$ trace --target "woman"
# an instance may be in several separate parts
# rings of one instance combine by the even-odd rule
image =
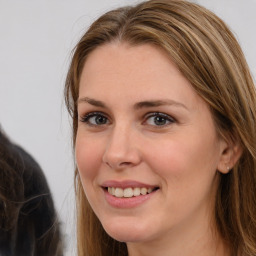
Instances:
[[[76,158],[76,186],[78,223],[78,255],[184,255],[256,255],[256,150],[256,92],[248,67],[237,41],[224,23],[211,12],[195,4],[180,0],[152,0],[130,7],[121,8],[107,13],[94,22],[76,46],[67,78],[65,91],[67,107],[73,119],[73,139]]]
[[[53,200],[45,177],[41,169],[34,159],[20,147],[12,143],[0,129],[0,171],[1,175],[0,182],[0,206],[1,210],[0,221],[0,255],[9,256],[59,256],[63,255],[62,248],[62,244],[58,219],[55,212]]]

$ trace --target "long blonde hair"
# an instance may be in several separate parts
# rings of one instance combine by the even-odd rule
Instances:
[[[192,85],[197,92],[209,105],[216,124],[216,128],[220,135],[238,141],[243,149],[243,153],[240,159],[229,174],[224,175],[220,174],[220,180],[215,203],[215,217],[218,230],[224,241],[229,244],[232,255],[256,256],[256,94],[254,84],[245,59],[240,47],[233,35],[222,20],[208,10],[198,5],[181,0],[150,0],[132,7],[125,7],[108,12],[95,21],[81,39],[74,50],[73,56],[66,81],[65,94],[67,107],[73,119],[73,141],[75,146],[78,121],[77,110],[77,104],[80,75],[87,57],[98,46],[115,41],[126,42],[133,46],[141,44],[152,44],[164,50]],[[126,245],[115,240],[107,235],[91,208],[84,194],[79,175],[76,169],[75,179],[77,202],[77,222],[78,252],[79,256],[127,255]]]

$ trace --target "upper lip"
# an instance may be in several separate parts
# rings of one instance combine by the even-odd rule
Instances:
[[[123,188],[123,189],[131,187],[132,188],[138,187],[139,188],[144,188],[142,187],[150,188],[154,188],[159,186],[147,184],[138,181],[130,180],[119,181],[113,180],[107,180],[100,185],[103,187],[108,187]]]

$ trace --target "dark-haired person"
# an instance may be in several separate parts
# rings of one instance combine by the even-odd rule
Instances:
[[[34,159],[25,151],[20,147],[11,142],[4,133],[0,130],[0,256],[59,256],[63,255],[62,250],[62,245],[59,222],[55,211],[52,197],[45,177],[40,167]]]

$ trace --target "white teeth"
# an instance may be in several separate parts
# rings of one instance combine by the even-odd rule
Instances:
[[[131,188],[127,188],[125,189],[124,190],[124,194],[123,192],[124,197],[132,197],[133,195],[133,189]]]
[[[117,197],[123,197],[124,195],[124,190],[120,188],[116,188],[115,190],[115,194],[113,194]]]
[[[147,193],[147,188],[141,188],[141,193],[142,195],[146,195]]]
[[[153,188],[148,188],[147,191],[147,193],[151,193],[153,190]]]
[[[134,188],[133,191],[133,195],[135,196],[139,196],[140,194],[140,188]]]
[[[153,190],[153,188],[144,188],[146,187],[141,188],[135,187],[137,188],[131,188],[131,187],[123,189],[121,188],[108,187],[108,193],[109,193],[114,196],[120,198],[124,197],[126,198],[130,198],[134,196],[145,195],[151,193]]]

